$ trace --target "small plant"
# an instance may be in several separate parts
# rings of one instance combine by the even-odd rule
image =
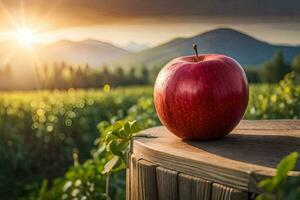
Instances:
[[[99,153],[105,151],[111,154],[108,156],[111,157],[104,167],[104,169],[102,173],[106,174],[112,171],[118,171],[126,168],[127,164],[127,156],[129,152],[131,140],[135,137],[140,130],[139,126],[137,125],[136,121],[129,122],[123,121],[117,121],[112,125],[105,129],[103,136],[95,142],[99,144],[100,148],[98,149]]]
[[[265,179],[261,181],[258,185],[259,187],[263,189],[263,193],[258,196],[257,196],[256,200],[299,200],[300,198],[300,177],[288,177],[288,172],[294,169],[299,155],[297,152],[293,152],[286,157],[278,164],[276,174],[274,177]]]
[[[99,145],[98,153],[105,151],[110,155],[107,156],[111,159],[106,163],[102,172],[104,174],[106,174],[106,188],[105,195],[107,199],[110,199],[109,194],[109,181],[111,172],[117,172],[126,168],[127,167],[128,155],[130,151],[130,145],[134,137],[138,136],[140,129],[136,122],[136,121],[129,122],[123,121],[118,121],[104,130],[104,133],[100,139],[96,141]],[[99,123],[98,128],[99,130],[103,129],[103,124]]]

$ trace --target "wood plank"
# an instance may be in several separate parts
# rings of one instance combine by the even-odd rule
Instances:
[[[245,130],[288,130],[300,130],[300,120],[242,120],[236,128],[236,129]]]
[[[145,160],[139,160],[137,164],[138,168],[138,194],[139,200],[157,200],[158,198],[157,186],[156,175],[156,165],[153,164]]]
[[[268,126],[276,127],[276,123],[281,130],[269,129],[248,129],[247,126],[250,127],[255,126],[255,123],[259,123],[262,128],[262,122],[248,121],[243,121],[245,129],[236,128],[231,134],[222,139],[213,141],[183,141],[172,134],[165,127],[157,127],[145,130],[141,133],[150,134],[155,138],[136,138],[134,141],[133,152],[137,158],[143,158],[160,166],[165,166],[169,169],[191,175],[203,178],[208,181],[220,183],[234,188],[246,191],[251,188],[250,192],[258,192],[253,186],[250,187],[253,181],[249,181],[251,177],[265,177],[274,175],[276,166],[284,156],[293,151],[298,151],[300,154],[300,131],[296,127],[300,124],[300,120],[285,121],[277,121],[268,122]],[[295,170],[289,174],[293,176],[299,175],[300,163],[298,162]],[[287,130],[288,126],[289,121],[295,129],[291,128]]]
[[[131,199],[129,200],[138,200],[138,180],[137,161],[136,157],[132,154],[130,160],[130,197]]]
[[[126,167],[126,200],[130,200],[131,199],[130,194],[131,196],[130,185],[130,167],[129,169],[130,165],[127,169]]]
[[[157,183],[158,193],[159,200],[178,200],[178,191],[177,182],[178,182],[177,178],[178,172],[163,168],[164,167],[157,167],[156,170]]]
[[[248,193],[244,192],[231,188],[215,183],[213,183],[212,190],[212,200],[248,200]]]
[[[179,200],[211,200],[211,193],[212,183],[203,179],[190,176],[182,173],[178,174]]]

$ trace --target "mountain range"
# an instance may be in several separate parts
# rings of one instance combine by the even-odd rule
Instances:
[[[122,58],[122,64],[131,65],[135,63],[142,63],[150,65],[158,65],[167,62],[175,57],[193,54],[192,44],[197,44],[199,53],[214,53],[227,55],[234,58],[244,66],[256,66],[268,60],[273,56],[275,52],[280,50],[288,61],[291,61],[295,55],[300,54],[300,46],[275,45],[256,39],[253,37],[233,29],[225,28],[221,28],[213,30],[188,38],[177,38],[166,43],[150,49],[148,49],[133,55],[132,54]]]
[[[213,53],[224,54],[233,57],[244,66],[257,66],[271,58],[276,51],[280,50],[288,61],[291,61],[294,56],[300,53],[300,46],[274,45],[257,39],[244,33],[232,29],[224,28],[219,28],[188,38],[177,38],[158,46],[134,53],[129,52],[112,44],[90,39],[78,42],[74,42],[65,40],[46,45],[40,45],[35,47],[32,51],[28,50],[20,49],[12,53],[10,49],[12,45],[8,43],[2,43],[0,46],[0,66],[9,59],[9,64],[20,69],[28,70],[28,66],[32,66],[37,63],[45,63],[64,62],[73,65],[83,65],[88,64],[92,67],[98,67],[104,64],[112,65],[125,66],[145,65],[150,66],[161,66],[173,58],[180,56],[193,54],[192,44],[197,44],[199,49],[199,53]]]
[[[63,61],[69,64],[74,65],[82,65],[87,63],[91,66],[96,67],[104,63],[109,63],[116,59],[129,55],[130,53],[123,49],[115,46],[109,43],[102,42],[95,40],[89,39],[78,42],[74,42],[66,40],[61,41],[41,47],[41,55],[43,55],[43,59],[49,62],[61,62]]]
[[[97,67],[104,63],[109,63],[121,57],[128,56],[130,53],[123,49],[115,46],[111,44],[95,40],[88,39],[82,41],[76,42],[65,40],[60,41],[53,43],[45,45],[41,44],[27,49],[24,47],[20,47],[20,45],[13,42],[8,41],[0,45],[0,67],[2,62],[8,62],[11,66],[21,68],[28,68],[28,66],[32,66],[34,64],[38,64],[49,63],[47,64],[64,62],[73,66],[90,64],[90,66]],[[6,60],[10,57],[9,61]]]

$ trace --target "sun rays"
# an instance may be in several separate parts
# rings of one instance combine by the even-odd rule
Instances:
[[[24,0],[20,0],[18,8],[14,10],[11,10],[7,8],[1,0],[0,3],[0,10],[4,15],[7,20],[8,24],[6,28],[0,32],[0,42],[4,42],[9,48],[4,52],[5,58],[0,65],[5,65],[10,63],[14,58],[18,54],[23,56],[32,57],[34,63],[40,63],[38,51],[36,51],[37,47],[42,43],[45,42],[45,38],[47,38],[47,32],[49,29],[50,22],[52,22],[55,9],[60,3],[63,0],[57,0],[52,3],[48,10],[41,13],[38,9],[26,13],[26,8]]]
[[[12,32],[12,37],[16,40],[22,45],[27,48],[32,48],[33,44],[39,41],[39,39],[37,35],[35,35],[35,34],[30,28],[26,27],[19,27],[13,34]]]

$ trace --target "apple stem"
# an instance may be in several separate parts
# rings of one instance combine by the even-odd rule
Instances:
[[[197,61],[199,60],[198,52],[197,47],[197,45],[195,44],[193,44],[193,48],[195,52]]]

